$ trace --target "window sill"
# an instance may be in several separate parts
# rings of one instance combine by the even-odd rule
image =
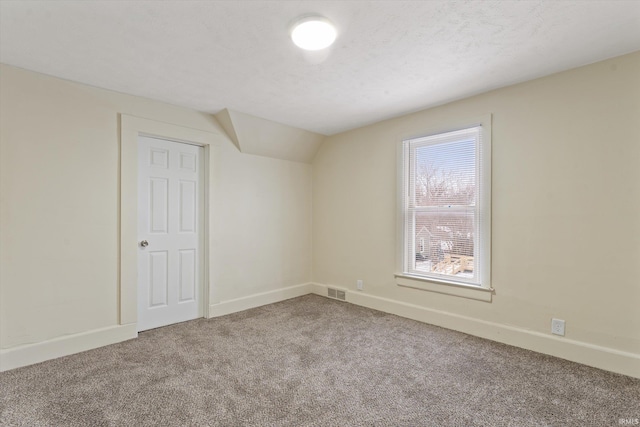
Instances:
[[[494,288],[486,288],[452,282],[443,281],[405,274],[395,274],[396,282],[398,286],[422,290],[460,297],[487,302],[492,302],[492,297],[494,292]]]

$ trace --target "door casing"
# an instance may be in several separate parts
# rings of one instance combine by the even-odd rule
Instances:
[[[212,168],[216,147],[226,139],[222,133],[204,131],[123,114],[120,114],[120,168],[119,243],[119,263],[118,270],[119,290],[118,321],[121,325],[137,323],[138,257],[137,227],[138,217],[137,213],[138,195],[138,135],[147,136],[202,146],[204,150],[204,202],[203,287],[202,298],[204,318],[210,318],[210,305],[215,303],[214,286],[210,279],[212,262],[210,245],[211,239],[210,226],[212,222]]]

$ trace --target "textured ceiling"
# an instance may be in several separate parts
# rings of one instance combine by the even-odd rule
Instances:
[[[108,89],[150,98],[213,113],[226,108],[323,134],[331,134],[435,105],[640,49],[640,1],[332,1],[1,1],[0,6],[0,62]],[[336,24],[340,35],[331,50],[307,56],[292,44],[287,33],[292,20],[306,13],[321,13]]]

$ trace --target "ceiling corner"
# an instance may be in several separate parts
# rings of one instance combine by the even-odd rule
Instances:
[[[226,133],[231,140],[242,153],[242,150],[236,133],[233,124],[230,111],[228,109],[224,109],[214,115],[214,116]]]
[[[326,136],[324,135],[243,113],[227,109],[224,109],[214,115],[230,138],[242,153],[257,155],[291,161],[306,163],[311,163],[316,153]]]

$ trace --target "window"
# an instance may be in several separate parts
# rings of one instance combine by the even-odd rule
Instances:
[[[431,281],[490,288],[490,136],[483,136],[488,131],[480,125],[464,129],[406,140],[402,143],[402,234],[402,254],[403,275]]]

